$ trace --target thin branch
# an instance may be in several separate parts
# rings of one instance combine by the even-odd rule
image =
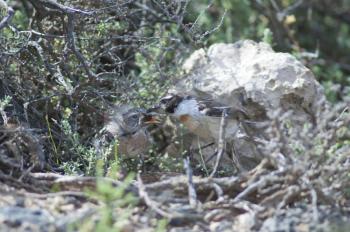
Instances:
[[[5,9],[7,11],[7,15],[0,21],[0,32],[4,27],[8,26],[8,24],[12,19],[14,15],[14,13],[15,13],[13,9],[7,5],[7,3],[2,0],[0,0],[0,10]]]
[[[68,46],[73,52],[82,65],[85,71],[89,78],[94,78],[97,76],[90,70],[89,66],[84,57],[78,49],[75,43],[74,28],[75,19],[75,15],[80,14],[80,15],[91,16],[94,14],[92,11],[90,12],[77,9],[60,4],[55,1],[51,0],[29,0],[35,8],[45,14],[51,13],[53,12],[67,15],[68,19],[67,26],[67,40]]]
[[[218,143],[218,149],[216,162],[213,170],[211,174],[210,173],[210,177],[214,177],[214,176],[216,173],[221,160],[223,154],[225,150],[225,143],[226,127],[227,119],[226,121],[227,115],[227,109],[224,109],[222,115],[220,126],[219,140]]]
[[[243,199],[252,193],[256,191],[260,188],[262,188],[272,182],[279,179],[276,174],[277,173],[271,173],[271,175],[267,176],[266,176],[263,178],[254,183],[250,184],[247,188],[239,193],[234,199],[234,201],[239,201]]]
[[[317,204],[317,191],[316,193],[315,189],[311,188],[310,193],[312,201],[313,218],[314,221],[317,222],[319,221],[319,214]]]
[[[227,12],[227,10],[225,10],[220,20],[220,21],[217,26],[216,26],[210,30],[200,35],[199,40],[201,40],[206,36],[213,33],[218,30],[219,30],[222,25]]]
[[[333,121],[336,122],[340,120],[349,109],[349,107],[345,107],[338,117]]]
[[[160,208],[160,207],[158,204],[158,202],[152,200],[149,196],[146,191],[145,185],[144,185],[140,175],[138,172],[137,177],[138,185],[139,195],[144,201],[148,207],[149,207],[157,213],[162,216],[168,218],[173,218],[174,216]]]
[[[68,47],[73,51],[77,58],[81,63],[82,64],[85,71],[89,78],[97,77],[96,76],[90,69],[84,57],[78,50],[75,43],[74,30],[74,14],[68,14],[67,36],[68,43]]]
[[[219,202],[224,200],[224,196],[223,196],[224,194],[223,189],[216,183],[212,183],[212,186],[215,191],[217,195],[217,201]]]
[[[29,41],[28,44],[28,46],[31,46],[35,48],[36,49],[41,60],[44,64],[45,67],[49,73],[53,76],[55,75],[55,73],[53,69],[53,65],[50,64],[48,60],[48,59],[45,58],[43,49],[37,42],[33,41]]]
[[[32,3],[36,5],[36,4],[40,4],[40,5],[48,8],[54,10],[60,11],[61,13],[70,14],[75,14],[88,15],[92,15],[93,13],[94,12],[85,11],[78,9],[77,9],[60,4],[56,1],[52,0],[31,0]]]
[[[194,208],[196,208],[198,204],[197,197],[197,196],[193,182],[192,174],[192,170],[190,166],[190,164],[189,157],[185,157],[187,158],[184,158],[184,165],[186,172],[186,173],[188,180],[188,193],[189,201],[190,205]]]

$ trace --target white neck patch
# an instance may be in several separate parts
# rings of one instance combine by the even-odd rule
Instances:
[[[199,115],[201,114],[198,107],[197,101],[194,99],[190,99],[186,100],[183,100],[177,107],[177,108],[174,113],[174,116],[189,115],[196,116],[194,115]]]

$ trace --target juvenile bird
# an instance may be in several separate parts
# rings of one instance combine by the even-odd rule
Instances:
[[[112,114],[109,117],[110,119],[105,128],[111,138],[116,138],[118,142],[118,154],[124,155],[128,157],[135,157],[146,154],[151,144],[151,139],[149,134],[145,127],[144,121],[144,117],[147,117],[147,122],[153,122],[151,117],[147,115],[146,110],[141,108],[134,108],[130,106],[124,106],[120,106],[114,109]]]

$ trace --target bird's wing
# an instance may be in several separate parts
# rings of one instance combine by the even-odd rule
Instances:
[[[247,112],[242,108],[240,108],[232,106],[226,106],[220,103],[216,102],[212,100],[198,100],[198,105],[199,109],[204,115],[214,117],[222,117],[223,115],[224,110],[226,110],[226,111],[228,118],[233,119],[247,119],[249,118]]]

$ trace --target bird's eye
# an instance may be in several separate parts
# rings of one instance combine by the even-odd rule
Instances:
[[[135,114],[130,117],[130,118],[134,120],[137,120],[138,119],[138,115],[136,114]]]

